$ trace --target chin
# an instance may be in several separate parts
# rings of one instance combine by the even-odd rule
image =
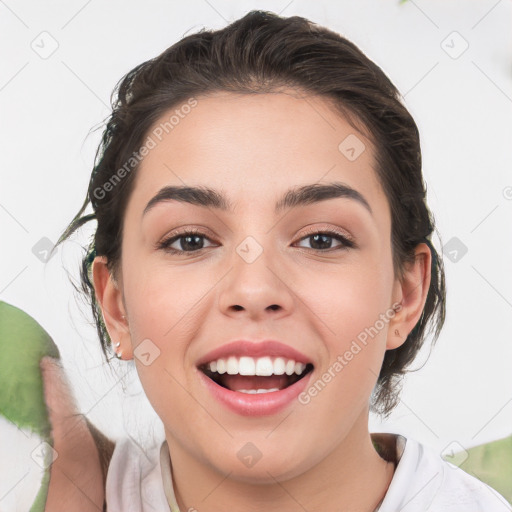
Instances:
[[[221,475],[229,475],[229,479],[236,481],[254,485],[263,485],[274,484],[278,481],[285,481],[301,475],[316,464],[316,459],[309,462],[304,459],[305,454],[302,448],[290,447],[287,454],[282,448],[282,443],[275,445],[267,441],[266,446],[260,445],[261,449],[256,448],[256,444],[249,442],[243,443],[241,448],[232,451],[232,447],[219,453],[211,454],[209,462]],[[232,452],[231,456],[226,456],[227,451]],[[301,455],[300,459],[296,456],[299,452]],[[240,442],[235,444],[239,446]]]

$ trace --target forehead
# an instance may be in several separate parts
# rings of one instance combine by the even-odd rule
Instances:
[[[273,208],[276,199],[292,186],[329,182],[342,182],[357,190],[372,202],[386,201],[374,170],[374,156],[371,142],[355,129],[326,99],[289,90],[262,94],[247,94],[220,92],[196,98],[163,113],[148,132],[146,141],[151,140],[151,148],[144,157],[137,172],[132,200],[138,210],[145,208],[149,200],[165,185],[194,186],[206,185],[212,189],[225,191],[234,210],[250,207],[264,207],[271,202]]]

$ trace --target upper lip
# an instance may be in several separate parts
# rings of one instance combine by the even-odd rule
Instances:
[[[287,359],[291,359],[297,362],[306,364],[311,363],[311,359],[294,348],[278,341],[270,340],[257,341],[237,340],[226,344],[214,349],[201,357],[197,364],[198,367],[212,361],[231,356],[240,357],[244,356],[256,358],[265,356],[276,357],[281,357]]]

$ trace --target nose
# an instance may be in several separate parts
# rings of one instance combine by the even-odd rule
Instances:
[[[237,252],[232,259],[232,267],[221,283],[222,288],[219,297],[219,306],[224,314],[238,318],[244,316],[251,320],[276,319],[289,315],[292,311],[294,303],[294,294],[291,288],[292,280],[285,270],[284,265],[280,265],[274,253],[260,246],[252,239],[246,245],[242,244],[237,248]]]

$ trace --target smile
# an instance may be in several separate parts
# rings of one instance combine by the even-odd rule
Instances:
[[[248,342],[234,342],[212,352],[201,360],[197,367],[201,380],[213,397],[239,415],[257,416],[273,414],[290,404],[306,386],[314,367],[307,357],[290,347],[277,342],[252,343]]]
[[[313,369],[312,365],[281,357],[273,358],[269,356],[256,358],[245,356],[240,357],[232,356],[228,358],[220,358],[205,365],[199,369],[217,384],[229,390],[241,393],[255,394],[275,392],[287,388],[302,378]]]

